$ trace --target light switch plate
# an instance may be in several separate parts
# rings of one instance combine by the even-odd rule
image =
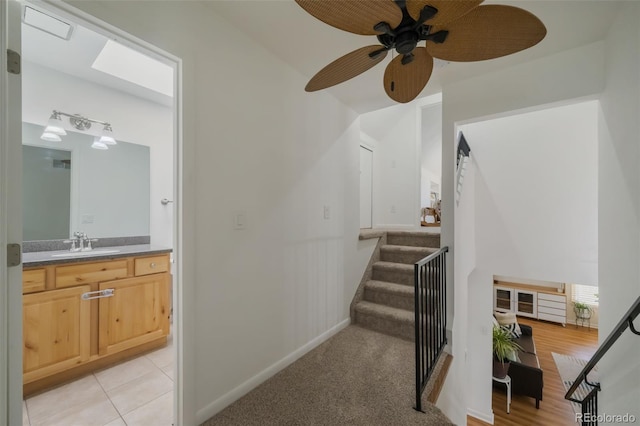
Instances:
[[[330,219],[331,214],[330,210],[330,206],[326,205],[324,207],[324,211],[323,216],[324,214],[324,219],[326,220]]]
[[[246,211],[235,211],[233,216],[234,222],[234,229],[239,230],[245,229],[247,225],[247,215]]]

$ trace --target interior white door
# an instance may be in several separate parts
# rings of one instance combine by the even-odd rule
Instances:
[[[0,411],[0,424],[15,425],[22,425],[22,277],[22,269],[19,263],[13,266],[8,266],[8,244],[22,244],[21,191],[22,161],[21,122],[21,76],[16,56],[21,54],[20,4],[16,0],[0,1],[0,63],[2,67],[0,74],[0,343]]]
[[[372,193],[373,187],[372,183],[373,161],[373,152],[369,149],[360,145],[360,228],[372,228]]]

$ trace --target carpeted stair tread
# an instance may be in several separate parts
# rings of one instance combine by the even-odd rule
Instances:
[[[377,291],[391,294],[395,294],[410,297],[414,297],[415,290],[414,287],[384,281],[370,280],[365,284],[365,288]]]
[[[393,245],[388,244],[382,246],[381,249],[383,251],[395,251],[415,253],[423,253],[426,255],[432,254],[438,250],[438,248],[428,247],[413,246]]]
[[[415,337],[414,321],[415,322],[414,312],[408,310],[396,308],[366,301],[361,301],[355,306],[356,318],[357,323],[365,327],[376,331],[408,340],[413,340]]]
[[[366,314],[393,320],[409,324],[412,326],[415,320],[415,316],[414,312],[387,306],[366,301],[361,301],[356,306],[356,311],[362,314]]]
[[[414,264],[406,264],[382,261],[378,261],[373,264],[373,272],[372,279],[378,281],[383,281],[410,286],[414,285]]]
[[[434,233],[415,231],[387,231],[387,244],[392,245],[425,247],[440,248],[440,233]]]
[[[375,303],[401,309],[407,310],[413,312],[415,304],[414,292],[414,287],[406,285],[382,281],[370,280],[365,285],[364,300]]]
[[[373,264],[373,269],[382,269],[397,272],[404,273],[408,272],[413,274],[414,270],[414,264],[403,264],[394,262],[382,261],[378,261]]]
[[[413,264],[426,257],[436,252],[439,248],[393,245],[383,245],[380,250],[381,256],[381,260],[385,261],[398,263]]]

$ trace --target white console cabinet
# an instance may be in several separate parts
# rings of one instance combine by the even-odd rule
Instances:
[[[566,293],[554,292],[552,288],[538,286],[501,282],[494,284],[494,310],[501,312],[513,312],[520,316],[534,318],[559,323],[564,326],[566,323]]]

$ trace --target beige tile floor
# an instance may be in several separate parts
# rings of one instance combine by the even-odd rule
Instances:
[[[171,337],[166,347],[84,377],[75,381],[27,399],[23,403],[23,426],[150,426],[171,426],[173,414],[173,347]]]

